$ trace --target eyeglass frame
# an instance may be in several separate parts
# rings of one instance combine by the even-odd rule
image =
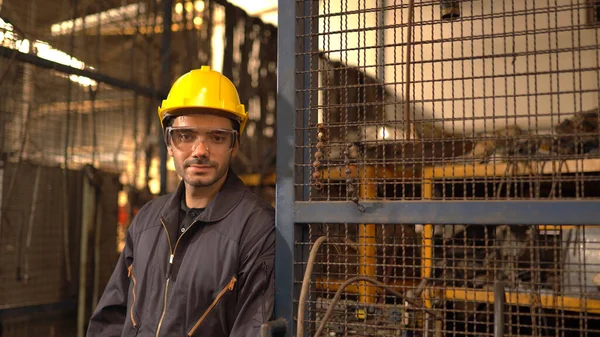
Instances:
[[[164,135],[165,144],[170,147],[180,150],[175,146],[171,144],[172,140],[170,136],[170,132],[174,130],[187,130],[202,129],[201,127],[197,127],[181,126],[177,127],[169,126],[165,128]],[[223,153],[227,153],[233,150],[239,138],[239,133],[236,129],[220,128],[215,129],[206,129],[210,132],[225,132],[231,134],[232,140],[231,138],[231,143],[230,148]],[[209,148],[204,140],[200,140],[204,145],[206,150],[210,152]],[[192,149],[196,148],[195,144],[199,141],[198,137],[192,144]]]

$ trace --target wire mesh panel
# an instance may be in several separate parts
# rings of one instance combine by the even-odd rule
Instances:
[[[322,225],[308,225],[307,240],[297,244],[299,249],[310,250],[310,254],[316,258],[311,265],[313,283],[299,283],[298,286],[311,287],[311,291],[305,304],[299,306],[298,310],[306,309],[307,313],[304,323],[308,327],[309,335],[314,335],[317,327],[321,326],[322,335],[388,335],[393,336],[400,332],[416,331],[415,318],[422,317],[425,308],[414,300],[410,305],[401,298],[389,293],[394,291],[404,293],[408,290],[416,288],[420,282],[419,267],[419,247],[413,226],[336,224]],[[348,278],[359,275],[369,275],[386,285],[387,289],[375,287],[363,280],[356,280],[348,284]],[[335,298],[336,291],[343,295],[339,298]],[[299,266],[307,267],[305,263],[297,262]],[[328,308],[334,309],[331,313],[326,314]],[[322,242],[314,246],[315,241]]]
[[[25,2],[6,0],[2,5],[0,16],[0,93],[4,99],[0,101],[1,152],[11,161],[30,160],[75,168],[88,164],[104,169],[122,173],[125,185],[158,193],[161,132],[156,110],[173,80],[192,69],[208,65],[232,79],[249,114],[248,130],[242,137],[239,154],[232,165],[237,173],[271,173],[274,169],[274,145],[276,62],[276,28],[257,19],[225,1],[194,0],[172,1],[171,25],[165,32],[164,5],[155,1],[121,1],[107,0],[85,3],[64,0],[52,2],[30,0]],[[170,164],[168,191],[174,190],[178,179]],[[95,76],[79,75],[78,70]]]
[[[2,267],[0,278],[3,288],[11,291],[0,291],[0,310],[15,307],[61,302],[77,294],[77,288],[72,286],[77,279],[79,268],[78,262],[79,252],[76,248],[80,241],[80,232],[77,225],[81,220],[80,203],[71,200],[81,200],[81,173],[70,171],[66,179],[71,188],[65,190],[63,171],[58,168],[51,168],[26,164],[9,164],[4,167],[3,202],[3,206],[0,210],[0,244],[3,252],[0,259]],[[60,197],[53,193],[54,189],[60,191]],[[64,209],[72,209],[69,214],[65,215]],[[109,238],[116,236],[114,230]],[[65,205],[64,200],[68,200],[69,205]]]
[[[0,61],[0,90],[3,98],[0,103],[3,141],[1,151],[9,162],[32,161],[46,165],[77,169],[88,163],[100,169],[123,173],[123,183],[138,188],[146,187],[151,179],[157,179],[156,166],[158,131],[150,112],[156,109],[156,98],[152,99],[152,91],[158,92],[159,31],[148,27],[157,16],[158,8],[149,2],[125,4],[108,1],[86,4],[69,1],[48,2],[32,1],[20,2],[4,0],[0,17],[0,47],[2,51]],[[87,71],[93,78],[77,74],[76,71]]]
[[[453,335],[493,335],[496,325],[501,325],[504,335],[524,336],[591,336],[599,333],[597,324],[600,317],[598,307],[600,294],[597,282],[600,264],[596,257],[600,248],[597,226],[557,226],[549,225],[527,226],[434,226],[436,234],[430,244],[423,247],[423,255],[430,264],[425,263],[423,273],[427,278],[427,294],[424,298],[426,304],[440,309],[445,320],[443,326],[446,333]]]
[[[588,1],[450,1],[398,2],[382,1],[344,1],[302,2],[307,9],[298,17],[303,26],[297,37],[305,46],[296,54],[302,62],[298,72],[299,112],[305,115],[307,126],[302,144],[311,157],[296,162],[310,172],[312,178],[298,183],[313,191],[305,200],[400,199],[431,198],[421,184],[433,179],[462,181],[462,189],[440,194],[441,199],[495,199],[598,198],[599,165],[598,58],[597,3]],[[357,185],[378,185],[378,194],[370,196],[361,195]],[[467,185],[487,186],[482,193],[469,193]]]
[[[600,333],[600,262],[597,257],[600,250],[600,226],[522,225],[504,226],[463,225],[313,224],[307,226],[307,238],[297,243],[297,248],[315,256],[313,262],[296,262],[296,266],[312,270],[310,282],[297,282],[297,286],[310,290],[305,301],[296,302],[299,311],[305,311],[302,321],[310,335],[351,336],[496,336],[495,327],[501,328],[504,336],[591,336]],[[435,234],[425,240],[422,234],[429,227]]]
[[[346,206],[355,202],[358,216],[380,220],[369,223],[351,222],[350,216],[329,214],[319,223],[319,215],[304,216],[303,235],[296,234],[294,262],[306,278],[296,277],[297,322],[311,334],[378,336],[590,336],[598,334],[600,294],[597,225],[577,225],[573,221],[538,223],[532,218],[510,220],[511,226],[493,219],[512,217],[499,209],[479,224],[470,216],[468,203],[485,201],[487,206],[510,200],[526,204],[573,200],[597,202],[600,198],[600,125],[599,94],[600,47],[598,2],[578,0],[468,1],[441,0],[429,1],[296,1],[296,48],[295,199],[302,210],[351,210]],[[393,213],[392,206],[459,204],[463,214],[451,214],[457,222],[444,220],[444,214],[434,214],[443,223],[407,223],[400,213]],[[588,213],[586,224],[599,224],[597,214]],[[579,210],[575,207],[564,212],[576,214]],[[422,214],[422,219],[432,219],[431,214]]]

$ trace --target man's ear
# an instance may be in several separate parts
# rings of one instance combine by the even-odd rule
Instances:
[[[171,147],[167,145],[167,147],[166,145],[167,151],[169,156],[173,157],[173,152]]]

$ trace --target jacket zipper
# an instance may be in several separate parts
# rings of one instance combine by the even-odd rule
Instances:
[[[130,310],[130,316],[133,327],[137,327],[137,324],[134,318],[133,310],[135,305],[136,299],[136,292],[135,294],[136,282],[135,276],[133,273],[133,264],[128,267],[128,277],[131,277],[133,282],[132,293],[133,299],[132,304]]]
[[[222,289],[211,304],[206,310],[193,327],[190,331],[189,330],[188,336],[192,336],[196,330],[205,319],[208,315],[218,303],[223,296],[228,292],[233,290],[236,282],[237,281],[236,276],[232,277],[228,284]]]
[[[166,282],[163,303],[163,310],[158,324],[156,333],[155,337],[159,337],[160,330],[162,325],[165,314],[166,314],[168,289],[171,273],[176,249],[181,238],[189,228],[195,224],[194,222],[180,235],[175,244],[174,248],[173,248],[167,228],[162,217],[161,216],[160,221],[166,233],[168,241],[170,252],[169,262],[167,272],[167,278]]]
[[[166,233],[167,238],[169,246],[170,254],[169,261],[166,284],[165,285],[165,289],[163,301],[163,310],[157,327],[156,336],[157,337],[159,336],[160,331],[165,314],[166,314],[168,287],[171,274],[171,269],[174,257],[174,250],[173,250],[169,234],[163,219],[161,216],[160,221]],[[177,244],[179,240],[178,238]]]
[[[167,295],[168,292],[169,278],[167,278],[165,286],[165,290],[163,302],[163,309],[160,320],[159,321],[156,334],[156,337],[158,337],[164,317],[166,313]]]

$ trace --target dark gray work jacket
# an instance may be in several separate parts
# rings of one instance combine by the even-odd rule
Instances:
[[[166,336],[259,336],[260,325],[272,318],[274,297],[273,271],[275,244],[274,208],[247,189],[239,178],[230,171],[221,190],[183,234],[178,233],[181,194],[185,192],[182,182],[175,193],[160,197],[148,203],[138,212],[127,233],[126,244],[108,284],[90,321],[86,337],[131,336],[153,337]]]

